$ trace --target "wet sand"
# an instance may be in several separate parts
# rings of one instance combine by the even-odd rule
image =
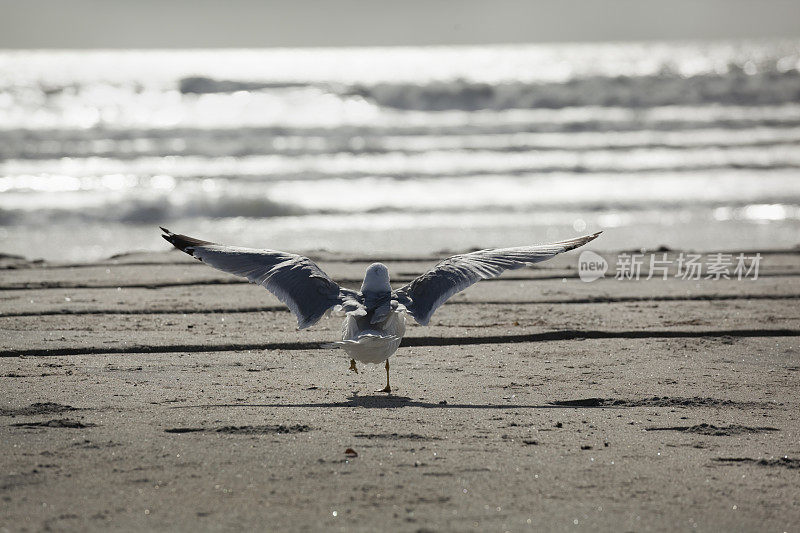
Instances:
[[[0,377],[3,393],[0,401],[2,529],[11,531],[70,530],[214,530],[565,531],[797,531],[800,515],[800,251],[764,253],[758,280],[578,280],[574,252],[530,270],[510,272],[498,280],[483,282],[458,295],[436,313],[429,328],[410,324],[404,345],[391,360],[393,395],[372,393],[383,385],[383,367],[363,365],[352,375],[344,353],[318,348],[338,335],[340,319],[333,318],[298,333],[293,317],[268,293],[175,253],[130,255],[92,265],[35,264],[7,257],[0,265]],[[358,286],[369,258],[322,255],[318,264],[343,285]],[[405,282],[434,264],[432,256],[387,260],[395,283]]]

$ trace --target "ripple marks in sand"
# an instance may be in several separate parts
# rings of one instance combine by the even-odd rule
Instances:
[[[286,434],[306,432],[311,430],[310,426],[304,425],[245,425],[241,426],[227,426],[206,428],[201,427],[170,428],[163,430],[168,433],[212,433],[233,434],[254,435],[277,434]]]
[[[54,419],[48,421],[28,422],[17,423],[15,424],[10,424],[15,427],[25,427],[32,428],[37,427],[60,428],[82,429],[83,428],[95,427],[98,425],[96,424],[88,422],[84,422],[68,419]]]
[[[33,415],[58,414],[67,411],[73,411],[79,409],[74,407],[50,402],[46,402],[42,403],[34,403],[27,407],[13,408],[0,408],[0,416],[26,416]]]
[[[730,457],[726,458],[721,457],[713,459],[714,461],[727,464],[744,463],[764,467],[781,467],[789,469],[800,469],[800,459],[796,458],[783,457],[777,458],[761,459],[738,457]]]
[[[674,431],[704,435],[715,436],[732,436],[746,434],[779,431],[776,427],[752,427],[737,425],[722,426],[720,427],[705,423],[697,425],[689,426],[655,427],[647,427],[645,431]]]
[[[602,398],[590,398],[554,401],[548,402],[550,405],[566,407],[731,407],[746,408],[772,406],[776,404],[761,402],[738,402],[724,399],[696,397],[661,397],[655,396],[650,398],[632,399]]]
[[[359,433],[352,435],[356,438],[369,439],[406,440],[422,441],[443,440],[438,437],[419,435],[421,434],[411,433],[402,434],[396,433]]]

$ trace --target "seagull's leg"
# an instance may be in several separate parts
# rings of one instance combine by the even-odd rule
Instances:
[[[351,359],[350,366],[349,370],[354,372],[357,374],[358,374],[358,370],[356,366],[356,361],[353,359]]]
[[[389,365],[388,358],[385,364],[385,366],[387,378],[387,383],[385,388],[377,391],[375,392],[380,392],[391,393],[391,388],[389,382]]]

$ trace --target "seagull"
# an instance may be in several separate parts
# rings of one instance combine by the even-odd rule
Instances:
[[[385,362],[386,387],[375,392],[391,393],[388,358],[398,349],[405,331],[407,314],[422,326],[428,325],[434,312],[452,296],[479,281],[498,277],[506,270],[512,270],[549,259],[556,255],[582,246],[598,237],[602,232],[549,244],[482,250],[452,256],[440,262],[430,270],[398,289],[391,289],[388,267],[381,263],[373,263],[367,269],[360,290],[344,288],[335,282],[309,258],[291,253],[267,249],[255,249],[222,245],[174,233],[162,227],[163,238],[180,250],[216,269],[246,278],[252,283],[263,286],[288,307],[297,319],[299,329],[305,329],[334,312],[344,315],[341,340],[323,346],[343,349],[350,357],[350,370],[358,373],[356,362],[375,364]]]

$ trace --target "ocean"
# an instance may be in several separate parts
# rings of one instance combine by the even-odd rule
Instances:
[[[800,41],[757,41],[753,42],[631,43],[395,48],[150,51],[0,51],[0,253],[65,262],[91,261],[136,250],[168,250],[157,226],[221,243],[304,252],[320,250],[371,255],[438,254],[468,249],[538,243],[604,230],[596,249],[765,250],[800,245]]]

